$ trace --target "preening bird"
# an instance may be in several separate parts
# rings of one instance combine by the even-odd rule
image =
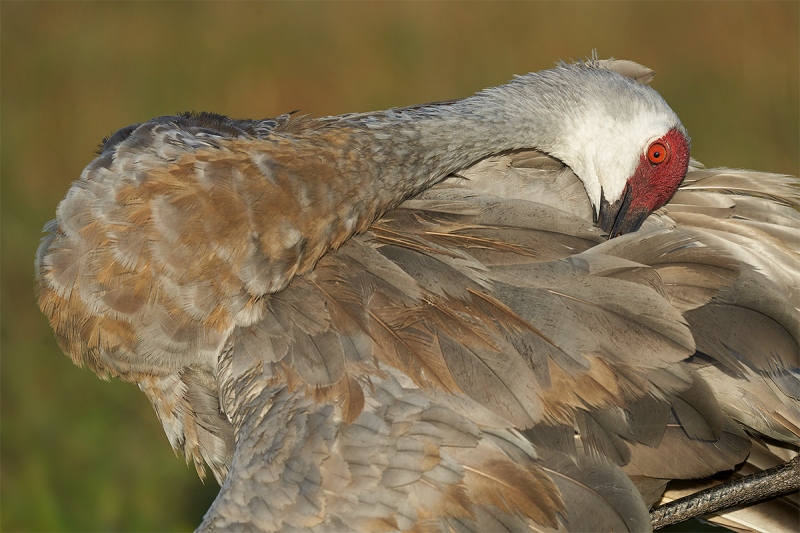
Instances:
[[[122,129],[110,137],[59,206],[36,256],[37,298],[66,354],[99,374],[136,382],[152,402],[172,445],[193,460],[202,477],[205,463],[223,487],[199,529],[351,531],[648,530],[650,507],[661,497],[669,480],[707,478],[744,462],[755,445],[772,463],[792,457],[800,440],[800,218],[796,178],[690,166],[688,135],[673,111],[647,83],[653,73],[631,62],[590,60],[527,75],[462,100],[317,119],[288,115],[266,120],[235,120],[207,113],[163,117]]]

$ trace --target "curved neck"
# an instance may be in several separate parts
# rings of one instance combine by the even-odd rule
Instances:
[[[562,136],[554,131],[556,124],[548,108],[514,105],[513,94],[506,94],[504,86],[488,94],[482,93],[459,101],[387,110],[344,119],[343,123],[348,124],[368,137],[377,172],[375,178],[390,189],[405,192],[410,185],[416,194],[453,173],[463,169],[488,156],[509,150],[524,148],[549,149],[553,139]]]
[[[372,113],[292,121],[275,132],[281,138],[276,151],[266,150],[275,163],[272,180],[292,196],[304,198],[307,207],[294,210],[282,204],[269,211],[282,213],[280,223],[270,225],[279,233],[273,241],[291,243],[283,255],[272,245],[268,251],[271,258],[294,258],[284,277],[279,274],[267,292],[274,292],[283,288],[293,276],[310,270],[328,250],[338,247],[354,234],[366,231],[373,222],[384,213],[450,175],[490,155],[517,148],[534,148],[547,151],[562,137],[563,120],[548,102],[563,101],[563,87],[531,88],[529,83],[522,87],[523,91],[513,83],[454,102],[393,109]],[[302,236],[303,249],[300,254],[293,248],[295,241],[289,234]],[[274,178],[284,170],[290,179]]]

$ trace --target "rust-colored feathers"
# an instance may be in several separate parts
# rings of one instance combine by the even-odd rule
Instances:
[[[114,376],[137,383],[153,404],[172,445],[193,460],[202,476],[204,462],[223,486],[200,530],[345,531],[648,530],[650,506],[662,497],[669,480],[703,478],[743,463],[755,445],[766,464],[793,455],[800,440],[800,194],[795,177],[693,166],[672,202],[649,218],[640,231],[609,240],[593,225],[594,211],[582,183],[564,163],[535,150],[507,150],[469,165],[442,164],[452,175],[422,179],[433,163],[419,157],[419,134],[410,128],[403,143],[378,151],[386,134],[368,115],[240,121],[204,114],[161,118],[115,134],[62,202],[36,257],[38,299],[65,352],[103,377]],[[381,181],[393,156],[412,178],[398,194]],[[602,64],[646,84],[653,73],[629,61]]]

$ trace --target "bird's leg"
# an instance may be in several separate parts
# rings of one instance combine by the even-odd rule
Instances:
[[[651,512],[650,516],[654,530],[736,506],[753,504],[773,497],[800,490],[800,455],[790,461],[764,471],[716,486],[676,500],[658,507]]]

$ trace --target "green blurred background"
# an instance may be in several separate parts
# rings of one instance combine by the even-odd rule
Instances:
[[[672,105],[693,137],[693,155],[710,166],[747,167],[798,175],[799,171],[800,2],[506,3],[141,3],[0,3],[0,176],[2,180],[2,316],[0,527],[5,531],[139,531],[188,530],[195,527],[218,489],[212,480],[203,485],[189,466],[173,454],[149,403],[134,385],[101,381],[89,372],[74,367],[60,351],[32,296],[32,262],[43,224],[54,216],[56,205],[91,158],[101,138],[130,123],[185,110],[210,110],[238,117],[262,118],[297,109],[316,116],[369,110],[466,96],[481,88],[502,83],[513,74],[548,68],[558,59],[584,58],[596,47],[600,55],[634,59],[659,71],[654,85]]]

